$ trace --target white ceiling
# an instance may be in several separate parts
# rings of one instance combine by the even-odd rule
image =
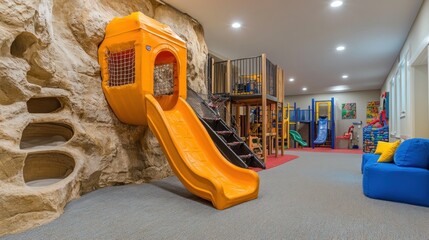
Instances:
[[[332,87],[343,86],[349,91],[380,89],[390,70],[404,42],[421,5],[424,0],[343,0],[344,4],[338,8],[330,8],[330,0],[208,0],[163,0],[167,3],[194,18],[202,24],[204,28],[206,42],[211,53],[230,59],[255,56],[265,53],[270,60],[284,69],[286,74],[285,95],[325,93],[333,92]],[[234,29],[229,26],[235,21],[242,22],[242,28]],[[336,46],[341,44],[346,45],[346,50],[340,53],[335,50]],[[346,81],[340,77],[344,74],[350,75]],[[286,80],[294,76],[295,82],[291,83]],[[308,87],[307,93],[302,91],[302,87]]]

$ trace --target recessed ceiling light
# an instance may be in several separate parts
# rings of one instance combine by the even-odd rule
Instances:
[[[289,78],[289,82],[294,82],[296,80],[293,78]]]
[[[339,51],[344,51],[346,49],[345,46],[341,45],[337,47],[336,50]]]
[[[337,0],[332,2],[331,2],[330,6],[334,8],[339,7],[344,4],[342,3],[344,2]]]
[[[340,85],[332,87],[329,89],[332,91],[338,92],[341,91],[346,91],[350,89],[350,87],[345,85]]]
[[[307,87],[303,87],[302,90],[303,91],[307,91]]]
[[[231,24],[231,27],[237,29],[241,27],[241,23],[237,22],[235,22]]]
[[[350,76],[346,75],[342,75],[343,80],[344,79],[346,79]]]

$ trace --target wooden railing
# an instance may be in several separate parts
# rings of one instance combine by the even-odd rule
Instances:
[[[229,93],[232,95],[253,94],[262,95],[262,84],[264,75],[262,66],[265,65],[265,84],[266,94],[277,97],[278,93],[277,85],[278,70],[278,66],[274,64],[269,60],[261,56],[245,58],[218,62],[212,63],[211,89],[213,94],[225,93]]]

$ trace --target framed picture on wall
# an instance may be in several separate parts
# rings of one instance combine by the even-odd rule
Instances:
[[[342,119],[356,119],[356,103],[343,103],[342,106]]]

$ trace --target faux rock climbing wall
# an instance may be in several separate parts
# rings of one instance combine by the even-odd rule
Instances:
[[[106,24],[115,16],[124,16],[136,11],[140,11],[168,25],[188,43],[188,85],[198,92],[206,93],[205,74],[207,47],[204,40],[202,27],[188,16],[168,6],[149,0],[110,1],[106,0],[64,0],[2,0],[0,4],[0,235],[21,231],[50,221],[59,216],[68,202],[87,192],[106,186],[134,183],[141,183],[170,176],[172,173],[157,141],[148,128],[121,124],[111,111],[102,93],[100,73],[97,61],[97,47],[103,39]]]

